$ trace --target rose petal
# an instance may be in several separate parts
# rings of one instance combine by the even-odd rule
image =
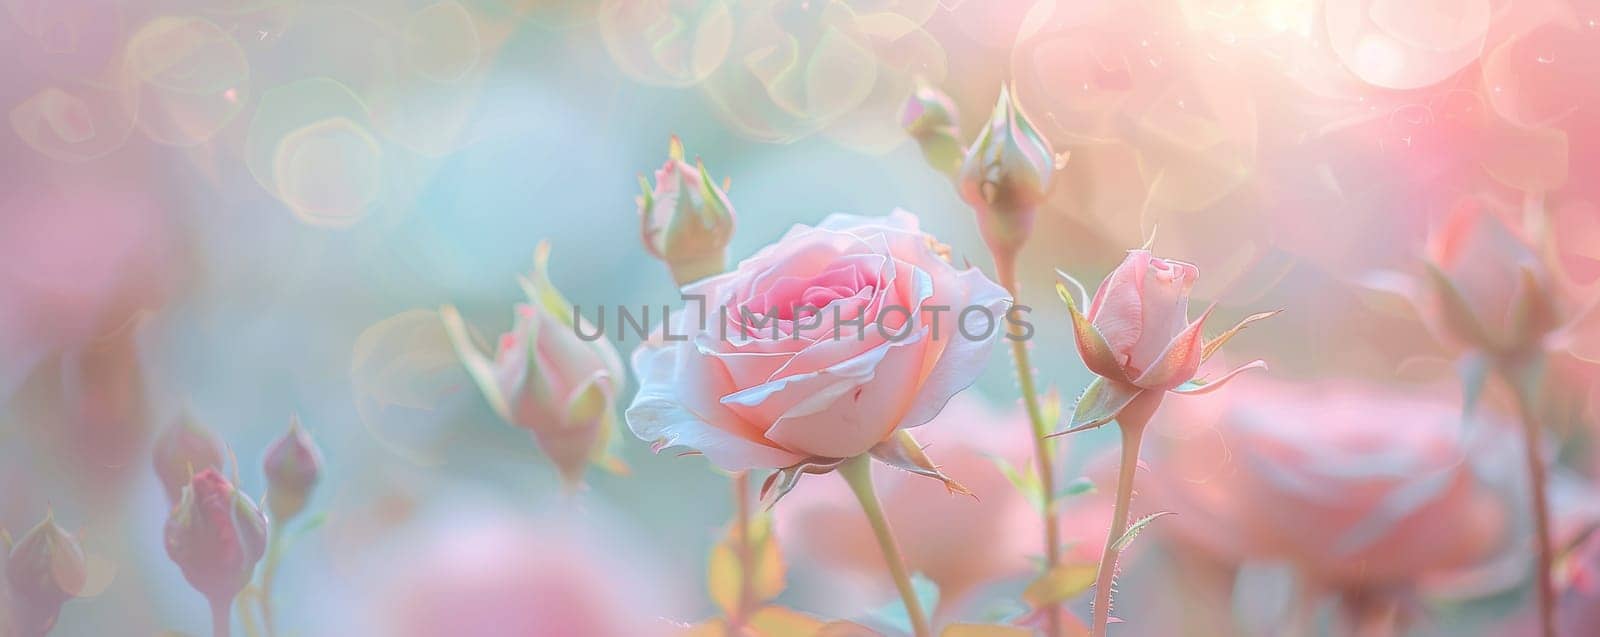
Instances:
[[[1169,389],[1190,380],[1198,370],[1201,361],[1203,348],[1203,327],[1205,322],[1215,308],[1214,304],[1172,340],[1159,358],[1133,382],[1140,387],[1156,389]]]
[[[911,408],[901,419],[898,426],[902,428],[916,427],[928,422],[941,412],[950,398],[971,386],[983,372],[994,346],[1004,329],[1005,310],[1010,307],[1011,297],[1003,288],[988,279],[977,269],[969,269],[958,273],[955,283],[958,288],[968,290],[969,295],[962,307],[985,307],[997,319],[986,339],[968,339],[965,334],[981,334],[976,324],[966,331],[952,321],[941,322],[937,338],[929,347],[933,365],[922,373],[920,389],[911,402]],[[967,318],[976,321],[979,313],[975,312]],[[941,343],[944,349],[936,353],[932,351]]]
[[[693,396],[702,388],[698,385],[712,380],[679,373],[693,368],[681,359],[694,355],[686,344],[666,345],[646,342],[633,353],[633,366],[641,387],[625,414],[629,428],[638,438],[658,442],[658,449],[670,446],[685,446],[704,453],[711,462],[726,470],[735,471],[755,468],[788,466],[800,461],[802,457],[769,444],[748,438],[732,413],[714,402],[709,405],[686,402],[685,396]]]
[[[841,380],[813,392],[808,388],[797,393],[808,397],[790,409],[767,430],[766,437],[786,448],[811,455],[838,458],[849,457],[863,453],[888,436],[899,424],[914,395],[918,372],[922,367],[928,331],[924,328],[911,339],[897,343],[888,343],[878,349],[885,352],[863,380]]]

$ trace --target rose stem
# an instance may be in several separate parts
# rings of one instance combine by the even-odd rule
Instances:
[[[1542,451],[1542,435],[1529,392],[1522,384],[1516,382],[1511,374],[1505,374],[1505,379],[1513,390],[1525,440],[1525,451],[1533,504],[1537,554],[1536,570],[1538,614],[1543,637],[1555,637],[1554,614],[1554,593],[1551,572],[1554,552],[1552,542],[1546,480],[1546,469]]]
[[[1055,485],[1053,461],[1049,439],[1049,423],[1045,423],[1036,391],[1028,349],[1019,325],[1008,321],[1007,328],[1022,398],[1028,416],[1035,448],[1035,458],[1039,480],[1041,515],[1043,519],[1046,562],[1045,572],[1050,573],[1060,562],[1058,521],[1055,514]],[[1015,256],[996,255],[996,272],[1001,284],[1012,296],[1013,304],[1020,303],[1019,285],[1015,273]],[[1051,604],[1046,613],[1050,637],[1058,637],[1062,632],[1062,621],[1059,604]]]
[[[856,496],[872,528],[910,619],[915,637],[933,637],[923,609],[914,590],[903,558],[873,487],[870,472],[870,457],[864,454],[845,461],[838,470]]]
[[[233,606],[234,615],[238,618],[243,629],[243,634],[247,637],[259,637],[253,622],[258,618],[252,615],[252,605],[259,606],[258,592],[247,588],[236,597]]]
[[[273,603],[273,589],[278,565],[281,559],[282,543],[281,523],[272,525],[269,531],[268,550],[264,560],[259,601],[259,607],[262,623],[266,637],[276,637]]]
[[[754,567],[750,541],[750,501],[748,476],[746,472],[740,471],[733,474],[732,479],[734,488],[736,541],[737,558],[740,565],[739,590],[734,616],[729,618],[729,625],[736,633],[747,620],[752,596],[752,571]]]
[[[1115,545],[1126,531],[1144,423],[1119,423],[1122,451],[1112,523],[1105,544],[1099,566],[1092,609],[1093,619],[1090,637],[1104,637],[1109,621],[1111,591],[1120,552]]]
[[[221,599],[210,600],[213,628],[212,633],[214,637],[230,637],[231,620],[230,613],[231,600]]]

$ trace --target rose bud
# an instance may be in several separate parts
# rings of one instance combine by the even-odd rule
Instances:
[[[1461,347],[1480,350],[1495,356],[1515,357],[1538,349],[1544,337],[1561,325],[1546,279],[1532,248],[1499,218],[1475,201],[1467,201],[1452,210],[1428,240],[1428,270],[1431,296],[1422,304],[1424,313],[1443,337]]]
[[[5,563],[5,574],[9,589],[15,624],[19,637],[43,636],[54,627],[63,604],[77,595],[83,588],[88,576],[85,555],[77,541],[54,522],[53,515],[47,514],[44,520],[20,538],[12,548]]]
[[[1072,291],[1058,283],[1058,291],[1070,309],[1078,350],[1086,366],[1097,376],[1081,397],[1068,432],[1100,426],[1127,410],[1147,418],[1168,391],[1185,394],[1208,393],[1245,370],[1265,366],[1259,359],[1233,370],[1213,382],[1195,381],[1199,366],[1243,327],[1277,312],[1254,314],[1213,340],[1204,340],[1203,329],[1210,310],[1191,323],[1188,317],[1189,292],[1199,273],[1193,264],[1153,257],[1148,250],[1131,250],[1123,262],[1101,284],[1089,305],[1087,315],[1080,313]]]
[[[550,458],[569,487],[581,484],[584,467],[592,461],[614,470],[620,469],[620,461],[608,456],[608,446],[615,423],[614,404],[626,381],[619,354],[588,321],[576,316],[575,308],[556,289],[546,276],[549,245],[539,244],[532,278],[521,280],[529,302],[516,305],[513,330],[501,335],[493,360],[478,349],[458,312],[451,305],[441,308],[441,317],[459,357],[490,405],[505,422],[531,432],[543,452]],[[591,340],[579,334],[596,334]]]
[[[224,608],[249,583],[255,566],[265,552],[268,529],[267,519],[248,496],[237,489],[215,469],[206,469],[193,477],[167,521],[164,534],[165,545],[168,555],[181,569],[187,581],[210,601],[214,608]]]
[[[1037,131],[1023,111],[1014,103],[1007,88],[1003,87],[990,120],[967,151],[959,173],[961,195],[977,212],[981,231],[988,246],[997,259],[1014,257],[1031,233],[1035,212],[1044,199],[1054,167],[1054,154],[1049,144]]]
[[[692,165],[685,161],[684,149],[680,140],[674,135],[669,143],[669,158],[655,173],[655,183],[653,187],[641,175],[640,182],[643,194],[636,199],[640,215],[642,239],[647,251],[669,265],[675,281],[681,286],[726,270],[727,246],[734,230],[733,209],[722,189],[717,186],[699,161]]]
[[[155,444],[153,456],[154,469],[167,493],[170,502],[176,503],[193,475],[209,468],[221,469],[224,457],[223,444],[217,435],[185,413],[181,418],[169,426],[158,438]]]
[[[302,511],[320,475],[322,464],[321,452],[301,425],[298,416],[292,416],[290,430],[268,448],[264,461],[264,473],[268,481],[267,505],[273,519],[279,523],[289,520]]]
[[[928,84],[920,84],[909,97],[901,113],[902,128],[918,143],[928,164],[946,175],[954,177],[960,169],[965,153],[960,141],[960,134],[955,103],[946,95]]]

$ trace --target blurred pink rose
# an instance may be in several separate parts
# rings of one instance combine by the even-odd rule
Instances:
[[[1156,420],[1146,457],[1150,470],[1142,506],[1178,513],[1156,525],[1180,541],[1229,562],[1283,561],[1324,590],[1359,591],[1409,585],[1478,565],[1506,547],[1511,514],[1506,501],[1475,476],[1458,403],[1334,380],[1316,385],[1297,385],[1256,379],[1223,395],[1179,402]]]
[[[816,227],[796,225],[780,241],[739,264],[734,271],[689,285],[684,294],[705,296],[705,302],[673,315],[665,330],[633,352],[633,365],[642,385],[626,417],[634,434],[660,448],[679,445],[695,449],[726,470],[789,467],[811,458],[845,458],[861,455],[899,430],[928,422],[980,373],[1005,319],[1008,295],[975,269],[954,268],[910,213],[898,211],[882,219],[833,214]]]
[[[606,463],[607,444],[614,421],[614,400],[626,383],[621,361],[613,346],[604,339],[587,340],[580,335],[598,333],[587,321],[574,326],[575,309],[552,284],[547,276],[548,244],[539,245],[532,276],[521,280],[529,303],[517,304],[514,328],[501,335],[492,360],[477,348],[458,312],[451,305],[441,308],[441,318],[459,357],[493,409],[505,422],[529,431],[569,485],[581,482],[583,471],[591,461]]]
[[[1001,459],[1021,471],[1030,466],[1033,448],[1025,415],[1014,409],[1003,412],[986,405],[981,399],[958,396],[922,432],[931,452],[937,454],[944,470],[962,480],[976,497],[953,495],[937,483],[881,464],[875,466],[873,479],[911,571],[921,573],[940,587],[940,616],[958,606],[985,585],[1031,573],[1037,569],[1029,557],[1043,555],[1042,522],[1031,502],[1002,472],[996,461]],[[895,592],[871,530],[842,480],[814,480],[795,490],[775,511],[778,538],[791,562],[798,566],[816,564],[836,574],[845,573],[873,588],[875,602],[888,602]],[[1063,514],[1065,540],[1072,554],[1087,564],[1097,559],[1109,515],[1107,507],[1099,507],[1086,516],[1076,512]],[[1104,517],[1091,515],[1104,508]]]
[[[419,545],[406,544],[410,563],[401,570],[402,575],[382,594],[380,611],[386,629],[380,633],[397,637],[433,637],[441,635],[464,637],[645,637],[671,635],[672,625],[650,610],[651,600],[642,598],[640,571],[566,532],[550,532],[517,524],[500,522],[481,524],[452,524],[448,530]]]

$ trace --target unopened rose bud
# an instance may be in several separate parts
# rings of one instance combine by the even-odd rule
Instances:
[[[216,434],[185,413],[181,418],[169,426],[158,438],[155,444],[153,456],[154,469],[168,496],[169,502],[176,503],[193,475],[210,468],[220,469],[223,464],[224,454],[222,442]]]
[[[999,258],[1014,257],[1031,234],[1035,212],[1045,198],[1055,161],[1052,149],[1003,87],[991,118],[977,138],[968,149],[959,174],[961,196],[977,211],[981,231],[991,251]]]
[[[1560,326],[1559,312],[1547,283],[1547,274],[1527,242],[1478,201],[1466,201],[1456,207],[1432,233],[1428,247],[1430,294],[1423,305],[1443,337],[1456,345],[1479,350],[1498,356],[1514,358],[1539,350],[1544,337]]]
[[[930,166],[951,177],[955,177],[960,169],[965,152],[960,141],[960,131],[957,121],[958,113],[954,102],[946,95],[930,85],[920,84],[909,97],[901,113],[902,128],[917,142]]]
[[[530,431],[541,449],[552,461],[569,487],[581,483],[584,469],[592,462],[617,469],[621,462],[606,455],[615,421],[615,400],[624,388],[625,378],[619,354],[594,325],[577,316],[575,309],[552,284],[547,276],[548,244],[539,245],[532,277],[522,280],[529,302],[517,305],[512,330],[501,335],[492,358],[480,351],[454,307],[441,308],[441,317],[458,355],[492,408],[507,423]]]
[[[54,627],[63,604],[77,595],[83,588],[87,579],[87,569],[85,556],[78,542],[54,522],[52,515],[47,515],[45,519],[17,541],[11,550],[5,564],[5,574],[9,588],[13,619],[18,637],[35,637],[45,635]]]
[[[264,461],[264,472],[268,482],[267,504],[273,520],[280,524],[294,517],[302,511],[320,475],[322,464],[321,453],[310,436],[301,425],[298,416],[293,416],[289,431],[268,448]]]
[[[165,547],[170,558],[179,566],[188,582],[211,602],[214,608],[225,607],[250,582],[255,566],[265,552],[268,531],[267,520],[249,497],[237,489],[215,469],[207,469],[193,477],[167,521],[164,534]]]
[[[734,230],[734,211],[725,194],[698,161],[692,165],[686,162],[682,142],[674,135],[669,144],[669,158],[656,173],[653,187],[641,176],[642,195],[637,198],[643,243],[649,252],[669,265],[676,283],[682,285],[723,272],[726,268],[727,246]]]

